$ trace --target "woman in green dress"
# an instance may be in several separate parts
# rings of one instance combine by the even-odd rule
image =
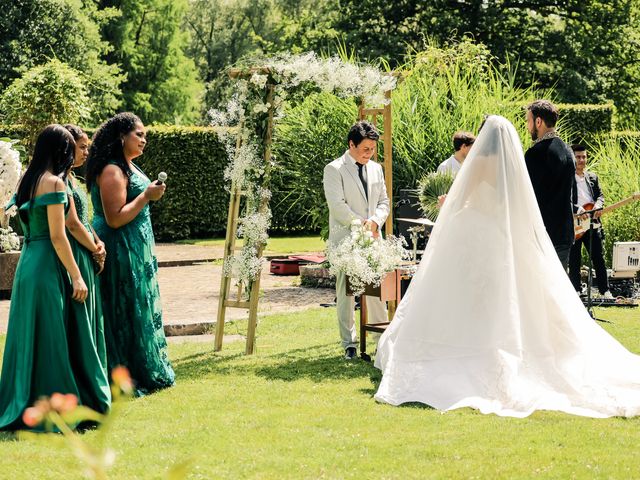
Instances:
[[[139,395],[173,385],[175,380],[174,372],[169,361],[162,320],[162,313],[157,275],[157,262],[154,252],[155,245],[148,203],[161,199],[166,185],[151,181],[132,161],[142,154],[146,143],[146,130],[138,117],[130,113],[120,113],[102,124],[94,135],[87,164],[87,184],[90,191],[94,210],[93,227],[105,244],[108,253],[100,279],[109,370],[121,364],[129,369]]]
[[[68,333],[71,359],[80,393],[80,402],[104,414],[110,408],[111,396],[108,378],[103,318],[99,284],[95,268],[101,271],[104,264],[105,248],[89,224],[88,211],[88,202],[85,192],[72,172],[68,177],[67,188],[69,207],[66,219],[66,224],[68,236],[75,260],[87,285],[89,293],[85,303],[72,303],[69,316]],[[76,125],[65,125],[66,129],[71,133],[75,141],[74,169],[83,165],[87,159],[89,143],[88,136]]]
[[[74,140],[70,133],[60,125],[50,125],[43,130],[37,138],[32,159],[19,185],[13,202],[17,207],[25,238],[13,285],[8,327],[0,383],[0,429],[13,430],[25,427],[22,421],[23,411],[30,406],[41,396],[49,396],[56,392],[80,396],[70,358],[66,324],[69,306],[69,296],[75,302],[83,303],[87,297],[88,291],[72,252],[65,230],[65,213],[67,202],[65,179],[74,159]]]

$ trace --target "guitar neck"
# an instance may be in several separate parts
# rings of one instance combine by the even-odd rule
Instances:
[[[621,207],[637,199],[635,195],[633,195],[613,204],[609,206],[603,208],[602,211],[603,214]]]

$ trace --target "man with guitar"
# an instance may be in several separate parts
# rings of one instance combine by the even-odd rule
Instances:
[[[577,208],[576,213],[578,226],[581,222],[587,224],[586,232],[576,227],[576,239],[571,249],[569,259],[569,276],[576,291],[581,292],[581,278],[580,274],[583,244],[591,258],[595,270],[598,289],[601,295],[608,300],[614,298],[609,290],[607,272],[603,254],[603,248],[600,218],[605,200],[596,173],[585,171],[587,159],[587,151],[584,145],[571,145],[576,160],[575,185],[573,192],[573,201]],[[597,209],[593,216],[599,228],[588,229],[588,215],[582,212]],[[589,253],[589,246],[591,241],[591,248]]]

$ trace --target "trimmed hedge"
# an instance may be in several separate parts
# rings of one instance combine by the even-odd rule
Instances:
[[[558,104],[559,114],[559,120],[562,129],[571,133],[572,140],[576,141],[581,140],[589,141],[593,139],[598,135],[610,132],[613,126],[613,120],[614,108],[613,104],[598,104],[594,105],[584,104]]]
[[[226,228],[229,199],[229,194],[224,187],[223,171],[227,162],[226,152],[223,145],[219,140],[215,129],[204,127],[148,127],[147,132],[148,143],[144,153],[136,162],[153,181],[159,172],[164,170],[168,175],[166,193],[160,201],[152,205],[152,217],[155,236],[161,240],[172,240],[202,237],[224,234]]]

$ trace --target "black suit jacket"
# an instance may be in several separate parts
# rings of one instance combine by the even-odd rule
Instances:
[[[571,245],[574,240],[573,207],[575,175],[575,161],[571,148],[560,139],[555,137],[535,143],[525,154],[525,160],[528,171],[546,229],[554,245]]]

